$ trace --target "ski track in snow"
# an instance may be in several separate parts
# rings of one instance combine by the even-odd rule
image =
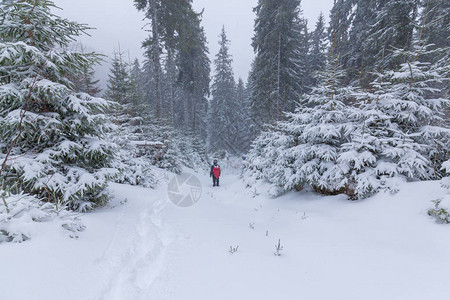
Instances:
[[[118,217],[114,234],[103,255],[95,261],[108,274],[100,294],[91,298],[104,300],[115,299],[183,299],[184,296],[177,296],[175,287],[182,281],[186,281],[189,276],[195,266],[185,264],[186,259],[190,260],[197,256],[198,247],[203,243],[209,243],[210,241],[193,242],[189,236],[194,232],[185,230],[186,220],[177,221],[171,218],[172,224],[168,225],[162,218],[167,218],[166,211],[189,215],[191,208],[194,212],[196,207],[180,208],[170,203],[164,193],[167,186],[163,185],[159,190],[159,199],[151,201],[133,198],[129,201]],[[209,176],[196,174],[201,179],[203,186],[203,193],[199,203],[226,203],[230,200],[229,185],[242,184],[237,176],[230,174],[219,188],[212,188]],[[121,187],[116,186],[113,190],[117,198],[122,197]],[[184,266],[187,273],[179,273],[178,266]],[[239,195],[233,190],[234,197]],[[197,266],[200,271],[202,266]],[[131,216],[136,215],[134,220]],[[228,255],[226,248],[224,252]],[[201,226],[205,225],[200,221]]]
[[[155,290],[162,292],[160,288],[155,287],[165,272],[165,266],[166,250],[168,246],[172,242],[170,237],[163,225],[163,222],[159,214],[161,204],[158,201],[152,202],[146,199],[135,202],[136,199],[132,199],[118,219],[115,235],[103,256],[96,261],[107,270],[109,275],[103,288],[101,294],[93,298],[98,299],[110,300],[118,299],[149,299],[149,295],[155,295]],[[164,291],[164,294],[169,295],[171,291]],[[129,216],[127,220],[122,217],[125,215]],[[135,219],[129,217],[135,215]],[[163,299],[159,297],[153,299]]]

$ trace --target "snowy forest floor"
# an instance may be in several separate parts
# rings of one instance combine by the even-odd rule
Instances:
[[[185,300],[196,299],[359,299],[448,299],[450,292],[448,277],[450,266],[450,226],[436,224],[426,213],[433,205],[430,200],[448,197],[437,181],[405,184],[397,195],[383,194],[358,202],[350,202],[342,196],[322,197],[309,192],[289,193],[277,199],[270,199],[266,194],[267,186],[261,184],[254,189],[246,189],[236,168],[224,166],[220,188],[213,188],[207,173],[195,174],[203,184],[201,199],[194,206],[183,208],[176,206],[167,199],[167,183],[163,183],[155,190],[115,184],[110,187],[116,198],[106,207],[82,217],[87,228],[78,239],[70,239],[64,231],[50,223],[40,223],[32,240],[19,244],[0,244],[0,297],[5,300],[16,299],[157,299]],[[273,255],[279,238],[284,248],[279,256]],[[239,246],[237,253],[230,254],[230,246]]]

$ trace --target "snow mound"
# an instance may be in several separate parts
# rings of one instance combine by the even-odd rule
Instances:
[[[78,214],[69,211],[64,207],[59,207],[55,204],[41,201],[35,197],[24,194],[12,195],[6,196],[6,192],[0,190],[2,197],[2,201],[0,204],[0,243],[5,242],[21,243],[30,239],[39,232],[39,228],[35,223],[40,223],[53,221],[67,232],[71,238],[78,238],[78,233],[85,229]]]

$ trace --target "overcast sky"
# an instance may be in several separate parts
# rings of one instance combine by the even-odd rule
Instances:
[[[142,59],[141,43],[149,34],[142,29],[146,24],[142,20],[143,14],[138,12],[135,8],[132,0],[54,0],[55,4],[63,9],[58,14],[71,20],[87,24],[97,29],[89,31],[92,37],[82,37],[80,41],[95,51],[111,56],[114,50],[118,48],[119,43],[122,50],[129,50],[131,59],[137,58]],[[251,45],[251,40],[255,16],[252,9],[257,4],[257,0],[194,0],[194,8],[198,11],[204,8],[203,23],[209,44],[211,60],[218,51],[218,36],[224,24],[231,43],[230,50],[234,60],[234,69],[236,77],[246,79],[253,59],[253,51]],[[302,0],[302,7],[305,17],[309,19],[310,28],[313,28],[316,20],[322,10],[327,18],[334,0]]]

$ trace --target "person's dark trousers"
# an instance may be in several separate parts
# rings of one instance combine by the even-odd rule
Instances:
[[[213,175],[212,178],[213,176],[213,186],[219,186],[219,179],[217,178]]]

